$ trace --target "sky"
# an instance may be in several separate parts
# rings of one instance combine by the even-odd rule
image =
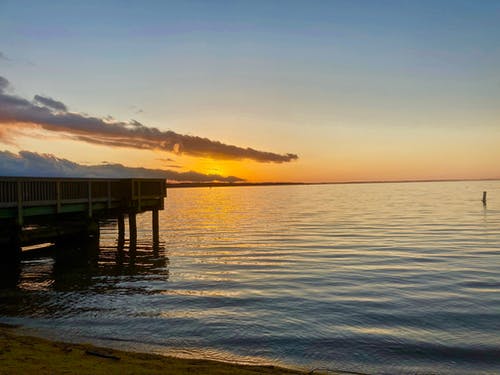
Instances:
[[[35,175],[74,175],[131,174],[163,175],[173,181],[329,182],[431,179],[500,178],[500,1],[475,0],[391,1],[346,0],[316,1],[42,1],[0,0],[0,174]]]

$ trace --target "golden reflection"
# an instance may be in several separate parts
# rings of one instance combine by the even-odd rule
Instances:
[[[166,310],[159,313],[159,317],[167,319],[201,319],[218,317],[222,317],[223,319],[227,319],[231,317],[238,319],[242,319],[244,317],[254,317],[253,313],[239,310],[237,311],[232,311],[228,309],[220,309],[210,308],[212,309],[198,310]]]
[[[54,285],[54,279],[47,277],[52,271],[54,265],[54,261],[48,261],[42,262],[34,261],[30,263],[30,268],[25,267],[22,269],[18,277],[18,285],[17,285],[20,290],[31,291],[46,291],[52,289]]]
[[[203,297],[237,297],[242,295],[242,292],[231,291],[225,290],[195,290],[180,289],[176,290],[166,290],[159,293],[159,294],[166,295],[192,296]]]
[[[284,367],[288,364],[278,361],[272,361],[268,358],[255,356],[245,356],[226,351],[210,348],[199,348],[191,347],[188,349],[184,349],[177,347],[167,347],[163,346],[159,348],[153,347],[148,350],[153,353],[165,356],[170,356],[189,359],[204,359],[228,362],[245,365],[268,366],[275,366]]]

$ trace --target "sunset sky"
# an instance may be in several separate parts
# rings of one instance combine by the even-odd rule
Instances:
[[[52,163],[67,163],[68,169],[105,163],[170,171],[169,180],[221,179],[256,181],[299,181],[310,182],[419,179],[500,178],[500,1],[457,0],[443,1],[141,1],[0,1],[0,175],[12,170],[28,173],[35,160],[46,159],[46,169]]]

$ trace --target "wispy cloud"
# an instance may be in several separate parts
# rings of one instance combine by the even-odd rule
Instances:
[[[170,164],[172,163],[176,163],[176,160],[169,158],[159,158],[155,160],[157,160],[165,163],[167,163],[163,165],[168,168],[173,168],[177,169],[182,168],[182,166],[177,164]]]
[[[204,174],[192,171],[186,172],[158,169],[136,168],[129,167],[119,164],[84,165],[76,163],[66,159],[59,158],[50,154],[42,154],[26,151],[21,151],[17,154],[7,151],[0,151],[0,175],[7,176],[52,177],[78,177],[101,178],[163,178],[171,181],[180,182],[239,182],[244,180],[234,176],[223,176],[216,174]]]
[[[7,56],[7,55],[0,51],[0,60],[5,60],[10,61],[10,60]]]
[[[170,130],[163,131],[153,127],[149,127],[137,121],[123,122],[110,119],[88,116],[80,113],[68,112],[64,103],[44,96],[36,95],[33,102],[20,97],[5,93],[9,83],[5,78],[0,77],[0,124],[35,125],[49,131],[60,132],[70,136],[74,139],[90,143],[105,145],[113,147],[123,147],[160,150],[199,157],[209,157],[217,159],[249,159],[259,162],[285,163],[299,158],[296,154],[281,154],[236,146],[197,136],[183,135]]]
[[[140,114],[144,113],[144,110],[143,109],[138,107],[134,105],[133,105],[130,107],[135,114]]]
[[[67,112],[67,107],[61,102],[48,97],[46,97],[39,95],[35,95],[34,99],[34,103],[35,102],[56,111],[60,111]]]
[[[8,88],[9,84],[9,81],[5,78],[1,76],[0,77],[0,94],[3,94],[3,91]]]

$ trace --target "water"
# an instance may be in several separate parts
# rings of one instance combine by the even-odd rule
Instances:
[[[139,240],[136,256],[116,249],[116,222],[102,228],[98,262],[70,264],[49,256],[26,259],[0,291],[0,321],[20,324],[65,340],[87,341],[121,348],[251,363],[271,363],[310,369],[318,367],[381,374],[389,373],[500,374],[500,181],[465,182],[172,189],[160,217],[162,247],[158,253],[151,249],[151,216],[145,213],[138,218]],[[489,199],[486,208],[480,202],[483,190],[487,190]]]

